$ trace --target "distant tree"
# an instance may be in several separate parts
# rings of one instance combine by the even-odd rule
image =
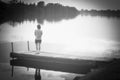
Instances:
[[[11,4],[15,4],[19,2],[18,0],[10,0],[9,3]]]
[[[40,7],[44,7],[45,5],[44,1],[39,1],[41,2],[38,2],[37,6]]]

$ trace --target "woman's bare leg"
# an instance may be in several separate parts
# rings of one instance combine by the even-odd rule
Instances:
[[[36,45],[36,50],[38,50],[38,46],[39,47],[37,42]]]
[[[41,45],[40,47],[41,43],[39,43],[39,52],[41,48]]]

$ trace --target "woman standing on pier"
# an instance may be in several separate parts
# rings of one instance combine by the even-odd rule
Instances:
[[[42,33],[41,26],[39,25],[37,25],[37,28],[34,33],[35,34],[35,38],[36,50],[37,50],[41,51],[40,50],[41,39]]]
[[[37,25],[37,28],[34,33],[35,34],[35,38],[36,50],[40,51],[40,46],[42,39],[41,41],[42,33],[41,26],[39,25]],[[35,76],[35,80],[41,80],[40,69],[36,69],[35,71],[35,75],[34,78]]]

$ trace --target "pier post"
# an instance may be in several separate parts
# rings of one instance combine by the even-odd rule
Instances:
[[[13,42],[11,42],[12,52],[14,52],[14,46]]]
[[[13,77],[14,70],[14,66],[12,66],[11,77]],[[12,52],[14,52],[14,46],[13,42],[11,42]]]
[[[29,42],[30,41],[27,41],[28,51],[30,51]],[[27,67],[27,71],[29,71],[29,67]]]
[[[12,66],[12,72],[11,77],[13,77],[14,71],[14,66]]]
[[[27,41],[28,48],[28,52],[29,50],[30,52],[29,41]]]

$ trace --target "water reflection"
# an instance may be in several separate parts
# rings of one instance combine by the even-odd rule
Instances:
[[[107,53],[113,54],[110,52],[114,52],[114,50],[119,50],[119,46],[120,46],[118,33],[119,29],[120,21],[119,19],[115,19],[111,18],[111,19],[101,17],[83,16],[80,15],[74,19],[70,20],[63,20],[59,22],[52,22],[45,21],[43,25],[41,25],[42,27],[43,34],[42,39],[43,43],[42,44],[42,51],[53,52],[71,55],[78,56],[83,56],[100,57],[111,56]],[[24,21],[23,23],[15,25],[15,27],[13,27],[8,23],[2,24],[1,27],[0,37],[2,37],[0,40],[1,41],[25,41],[29,40],[30,41],[34,41],[34,31],[38,22],[36,21]],[[30,46],[33,47],[35,46]]]
[[[97,16],[101,17],[116,18],[120,18],[120,10],[109,10],[111,9],[105,10],[83,10],[83,9],[79,11],[79,9],[78,11],[75,7],[65,6],[64,6],[58,3],[49,3],[45,5],[45,2],[43,1],[38,2],[37,5],[33,4],[25,4],[24,2],[18,1],[13,1],[15,0],[11,1],[9,2],[11,3],[5,3],[2,1],[0,1],[0,14],[1,12],[0,19],[0,24],[3,24],[5,22],[10,22],[14,23],[18,22],[19,23],[23,23],[23,22],[28,20],[31,21],[35,21],[35,20],[39,23],[43,24],[45,20],[51,22],[57,22],[63,20],[67,20],[76,18],[78,15],[87,16],[97,17]],[[8,14],[9,12],[9,16]]]
[[[1,5],[0,10],[1,13],[0,18],[0,24],[2,24],[2,23],[10,21],[11,22],[15,22],[13,23],[17,22],[21,23],[28,20],[30,21],[34,21],[36,20],[37,22],[42,24],[43,22],[44,24],[44,20],[46,20],[50,22],[56,22],[60,21],[64,19],[66,19],[66,20],[75,18],[79,13],[79,11],[74,7],[64,6],[60,4],[56,3],[57,4],[49,3],[46,5],[45,6],[45,2],[42,1],[38,2],[38,4],[37,5],[33,4],[26,4],[23,2],[15,2],[5,3],[1,1],[0,2]],[[9,14],[9,15],[7,14],[8,12]]]

